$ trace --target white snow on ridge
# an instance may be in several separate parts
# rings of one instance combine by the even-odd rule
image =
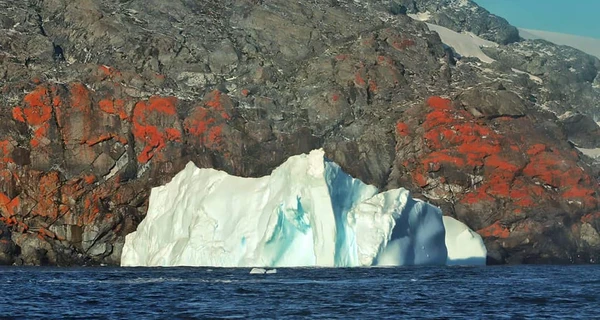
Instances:
[[[481,47],[498,47],[497,43],[483,39],[470,32],[459,33],[447,28],[434,24],[426,23],[430,30],[438,33],[443,43],[451,48],[459,55],[463,57],[475,57],[486,63],[493,63],[495,60],[486,55],[481,49]],[[429,20],[432,16],[428,11],[423,13],[413,14],[408,14],[412,19],[424,22]]]
[[[409,17],[415,20],[422,21],[427,21],[431,19],[431,15],[429,11],[424,11],[426,12],[420,12],[416,14],[407,14]]]
[[[442,216],[440,209],[419,200],[412,199],[408,191],[402,188],[379,193],[377,189],[349,176],[336,164],[325,159],[323,150],[314,150],[310,154],[291,157],[268,176],[257,178],[240,178],[212,169],[198,169],[191,162],[167,184],[153,189],[147,215],[134,233],[127,235],[121,259],[121,266],[207,266],[230,267],[280,267],[303,266],[341,267],[380,265],[485,264],[486,252],[480,237],[456,220]]]
[[[591,149],[585,148],[581,148],[577,147],[578,150],[583,154],[593,159],[597,159],[600,160],[600,148],[595,148]]]
[[[536,30],[528,29],[518,28],[520,36],[525,39],[542,39],[560,45],[566,45],[575,48],[600,59],[600,39],[560,33]]]
[[[524,74],[528,76],[530,80],[531,80],[538,83],[538,84],[542,84],[543,82],[543,80],[541,78],[527,72],[513,68],[511,68],[512,71],[518,74]]]
[[[486,55],[481,49],[481,47],[496,47],[499,45],[494,42],[483,39],[469,32],[459,33],[447,28],[438,25],[427,23],[427,25],[431,31],[437,32],[440,36],[442,42],[448,46],[453,48],[455,52],[464,57],[474,57],[479,58],[482,62],[489,63],[494,62],[495,60]]]

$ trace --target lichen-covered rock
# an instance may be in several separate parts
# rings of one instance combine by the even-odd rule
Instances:
[[[586,121],[557,116],[596,99],[598,61],[577,54],[569,67],[560,67],[547,56],[524,60],[517,49],[537,42],[516,43],[486,52],[498,62],[486,65],[473,58],[457,59],[428,27],[402,13],[430,11],[440,23],[458,31],[467,30],[500,43],[514,42],[512,27],[468,1],[428,0],[411,4],[400,1],[258,1],[238,0],[172,1],[55,0],[38,2],[0,1],[0,221],[6,226],[0,236],[0,264],[118,264],[125,235],[133,231],[145,215],[150,188],[166,183],[191,160],[199,167],[213,167],[240,176],[262,176],[291,156],[320,147],[349,174],[383,189],[405,186],[483,235],[493,262],[598,262],[597,234],[600,229],[598,198],[598,169],[583,162],[572,143],[595,147],[593,137],[575,129],[579,122],[591,127],[597,107],[581,108]],[[444,14],[438,9],[459,3],[468,5]],[[570,51],[543,44],[565,56]],[[472,7],[478,14],[463,16]]]
[[[558,127],[545,127],[534,113],[524,117],[503,116],[495,118],[481,118],[472,115],[465,106],[440,97],[430,97],[425,107],[418,105],[406,112],[411,115],[408,120],[398,123],[396,133],[398,137],[396,164],[392,176],[397,176],[403,185],[413,185],[415,189],[420,189],[423,196],[444,208],[446,213],[454,215],[484,237],[495,263],[517,263],[554,260],[565,262],[577,260],[575,253],[586,250],[581,247],[575,229],[581,228],[585,214],[597,210],[600,198],[597,191],[597,182],[593,170],[584,163],[566,142],[551,138],[561,133]],[[588,243],[594,243],[593,233],[586,227],[584,231]],[[495,102],[489,102],[480,108],[486,109]]]

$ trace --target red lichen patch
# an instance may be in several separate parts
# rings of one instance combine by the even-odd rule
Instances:
[[[331,96],[331,102],[334,103],[338,102],[340,99],[340,95],[337,93],[333,93]]]
[[[12,111],[12,115],[14,119],[20,122],[26,122],[25,118],[24,117],[23,110],[19,107],[14,107]]]
[[[119,71],[112,67],[104,65],[100,65],[98,68],[98,71],[100,75],[101,80],[103,80],[107,78],[110,78],[114,80],[120,80],[121,77],[122,79],[122,75]]]
[[[57,237],[55,233],[43,227],[38,230],[38,234],[43,237],[46,237],[52,239],[57,239]]]
[[[38,86],[35,90],[25,96],[23,100],[24,104],[23,108],[17,107],[13,108],[13,117],[17,120],[26,123],[31,126],[38,126],[43,124],[51,119],[52,111],[51,101],[48,89],[43,86]]]
[[[450,100],[439,97],[427,98],[427,104],[431,109],[424,115],[425,121],[421,124],[423,131],[423,148],[417,164],[408,163],[408,170],[412,172],[412,178],[417,186],[426,187],[424,178],[427,174],[450,175],[457,173],[452,183],[458,183],[468,190],[468,194],[458,194],[459,202],[469,205],[487,201],[494,207],[509,203],[521,209],[531,208],[541,203],[549,201],[558,201],[576,205],[581,209],[594,210],[598,205],[598,196],[593,178],[583,169],[579,167],[577,155],[570,151],[561,151],[553,150],[547,147],[543,136],[534,136],[526,141],[522,139],[518,140],[519,146],[515,145],[515,136],[506,136],[497,131],[505,126],[514,127],[509,121],[520,121],[526,123],[527,119],[517,120],[507,120],[501,123],[494,121],[491,125],[452,105]],[[466,181],[463,177],[465,172],[474,172],[477,177],[477,183]],[[397,125],[396,131],[399,136],[408,130],[409,126]]]
[[[104,133],[106,134],[101,134],[100,136],[87,139],[88,140],[83,141],[83,144],[85,144],[89,146],[93,146],[99,143],[110,140],[118,136],[115,135],[110,133]]]
[[[527,154],[531,156],[533,156],[537,155],[546,150],[546,146],[543,144],[535,144],[527,150]]]
[[[35,215],[55,219],[59,216],[58,200],[59,196],[60,180],[58,172],[52,171],[42,175],[39,181],[38,191],[36,195],[37,204],[32,212]]]
[[[109,67],[105,65],[102,65],[97,68],[105,75],[108,76],[112,74],[112,68]]]
[[[434,172],[439,170],[441,164],[451,164],[456,167],[460,168],[465,166],[465,162],[463,158],[457,156],[453,156],[443,151],[433,152],[424,157],[422,161],[423,166],[426,172]]]
[[[137,158],[140,163],[145,163],[154,157],[155,154],[159,154],[166,146],[168,141],[177,142],[181,142],[181,131],[173,126],[178,124],[176,113],[177,98],[173,97],[161,98],[163,97],[153,96],[147,102],[143,101],[138,102],[135,106],[133,114],[133,120],[132,133],[137,140],[143,142],[144,146]]]
[[[192,135],[197,136],[201,136],[206,133],[208,128],[211,124],[215,123],[216,119],[208,116],[209,112],[206,108],[198,107],[195,111],[190,117],[185,120],[184,125],[187,131]]]
[[[346,54],[339,54],[335,56],[335,60],[338,61],[342,61],[346,60],[349,56]]]
[[[226,120],[230,120],[232,116],[228,113],[233,107],[233,103],[229,97],[218,90],[214,90],[205,97],[204,102],[205,106],[220,112],[220,117]]]
[[[497,222],[485,228],[481,229],[477,231],[481,236],[485,238],[491,237],[502,238],[500,239],[508,238],[510,235],[510,231],[506,228],[502,226],[501,226],[500,222]]]
[[[16,209],[19,208],[20,203],[20,199],[18,197],[12,198],[14,199],[9,198],[6,194],[0,192],[0,209],[2,216],[9,217],[10,217],[16,214]]]
[[[1,158],[2,164],[1,163],[0,166],[4,167],[6,164],[14,162],[11,156],[11,155],[13,148],[13,144],[8,140],[0,140],[0,149],[1,155],[0,160]]]
[[[597,196],[592,179],[584,170],[579,167],[575,159],[569,154],[564,154],[557,151],[540,151],[542,147],[537,148],[534,146],[528,150],[534,149],[537,152],[531,152],[532,156],[529,163],[523,170],[524,175],[551,187],[558,188],[561,193],[562,198],[571,201],[576,201],[588,208],[594,208],[597,204]]]
[[[453,109],[451,100],[449,99],[444,98],[436,96],[431,96],[427,101],[427,105],[437,110],[451,110]]]
[[[416,173],[413,175],[413,179],[416,184],[420,187],[422,188],[428,185],[428,180],[426,176],[420,173]]]
[[[380,56],[377,57],[377,62],[375,62],[379,65],[388,66],[394,66],[394,63],[392,58],[380,55]]]
[[[116,100],[108,99],[104,99],[99,101],[98,105],[101,110],[106,113],[113,115],[118,115],[121,120],[129,120],[129,117],[125,109],[125,101],[121,99],[114,99]]]
[[[229,97],[216,90],[207,95],[204,101],[204,106],[200,106],[195,109],[189,117],[184,120],[184,128],[191,136],[197,138],[196,142],[204,146],[214,150],[222,150],[224,123],[231,118],[227,110],[232,108],[232,103]]]
[[[532,207],[538,203],[542,200],[546,198],[544,188],[538,185],[533,184],[526,182],[522,177],[513,182],[509,195],[513,199],[515,204],[521,207],[527,208],[528,207]]]
[[[460,202],[464,204],[473,204],[485,202],[493,202],[494,200],[495,199],[486,193],[486,189],[482,188],[478,188],[473,191],[469,193],[468,193],[462,198]]]
[[[357,87],[363,88],[366,88],[366,84],[367,84],[362,73],[362,70],[355,72],[354,83]]]
[[[15,232],[24,233],[28,231],[29,228],[30,227],[21,221],[17,220],[17,217],[0,217],[0,222],[2,222],[9,227],[11,227],[13,232]]]
[[[377,93],[378,92],[378,88],[376,82],[373,80],[369,80],[369,91],[373,93]]]
[[[392,42],[392,46],[396,49],[402,51],[409,47],[413,46],[415,45],[415,41],[410,39],[394,39]]]
[[[83,177],[83,181],[87,184],[89,185],[92,184],[96,181],[97,181],[96,176],[93,174],[88,174]]]
[[[52,117],[52,109],[53,111],[51,95],[48,89],[43,86],[38,86],[35,90],[26,95],[23,99],[23,107],[14,107],[12,110],[12,115],[15,120],[28,124],[33,133],[30,143],[33,148],[48,144],[50,141],[47,137],[48,130],[50,125],[49,121]]]
[[[90,109],[91,103],[90,98],[89,91],[86,86],[80,83],[74,83],[70,85],[71,108],[73,108],[79,111],[86,112]]]
[[[396,125],[396,133],[401,136],[404,137],[408,136],[410,133],[409,128],[407,124],[403,122],[398,122]]]

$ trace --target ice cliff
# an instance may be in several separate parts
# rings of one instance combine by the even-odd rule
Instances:
[[[301,266],[346,267],[380,265],[485,264],[486,251],[480,237],[460,222],[442,215],[439,209],[419,200],[412,199],[408,191],[403,188],[380,192],[374,187],[344,173],[338,165],[325,159],[322,149],[310,153],[291,157],[268,176],[257,178],[242,178],[212,169],[199,169],[190,163],[167,184],[152,190],[148,212],[136,231],[127,236],[121,259],[122,266],[210,266],[233,267],[266,266],[270,267]]]

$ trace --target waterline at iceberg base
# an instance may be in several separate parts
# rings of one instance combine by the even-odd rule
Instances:
[[[212,169],[199,169],[191,162],[167,184],[152,190],[147,215],[135,231],[127,236],[121,259],[121,266],[205,266],[228,267],[283,267],[306,266],[333,267],[464,264],[479,265],[485,264],[486,250],[480,236],[455,219],[444,217],[438,208],[422,201],[411,198],[409,192],[402,188],[381,192],[377,188],[345,174],[338,165],[326,159],[322,150],[315,150],[310,153],[291,157],[268,176],[257,178],[242,178]]]

